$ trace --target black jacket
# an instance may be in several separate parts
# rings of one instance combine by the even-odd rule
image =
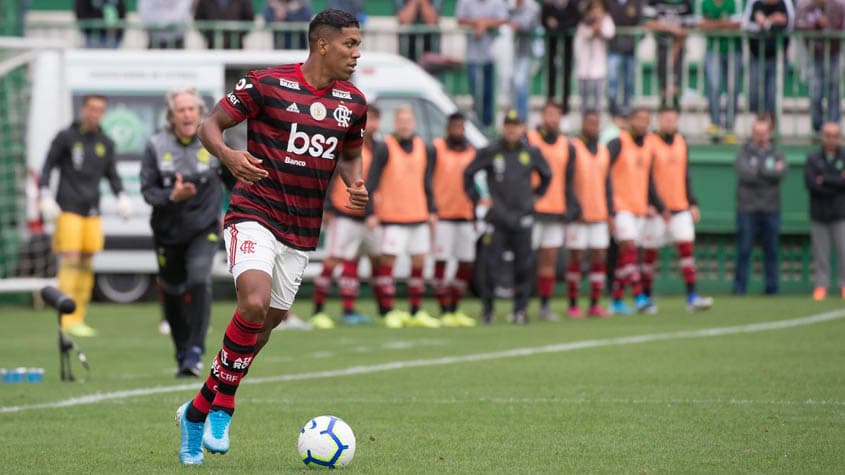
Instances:
[[[493,205],[484,219],[492,224],[512,230],[528,227],[533,221],[534,204],[537,198],[545,194],[551,179],[551,171],[547,162],[538,149],[523,142],[514,147],[509,146],[500,140],[479,151],[474,159],[464,171],[464,189],[470,199],[475,203],[480,197],[475,185],[475,174],[482,170],[486,172],[486,180]],[[536,189],[532,187],[532,174],[535,170],[539,174],[541,181]]]
[[[804,171],[805,185],[809,191],[810,199],[810,213],[812,221],[827,222],[837,221],[845,219],[845,150],[840,146],[832,157],[827,158],[822,150],[818,150],[809,154],[806,161]]]
[[[116,169],[115,148],[113,141],[100,129],[89,131],[83,131],[79,123],[75,122],[68,128],[58,133],[52,142],[39,179],[39,185],[41,189],[49,187],[52,170],[58,168],[60,175],[56,200],[62,210],[84,216],[98,215],[100,198],[99,187],[100,180],[104,177],[108,179],[112,192],[117,195],[124,190]]]

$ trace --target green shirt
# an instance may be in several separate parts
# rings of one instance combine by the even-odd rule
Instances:
[[[728,19],[737,13],[736,4],[734,0],[702,0],[701,7],[701,14],[706,19],[713,20]],[[708,36],[707,43],[707,49],[711,51],[716,50],[720,53],[725,54],[731,52],[731,46],[733,43],[733,52],[737,53],[741,53],[741,43],[739,38],[719,38],[712,36]]]

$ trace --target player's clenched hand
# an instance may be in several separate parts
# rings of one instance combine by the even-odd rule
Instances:
[[[364,181],[359,179],[354,182],[351,186],[347,187],[347,190],[349,194],[349,203],[347,207],[354,210],[363,210],[367,205],[369,197],[368,192],[364,185]]]
[[[268,172],[261,167],[262,160],[252,156],[249,152],[243,151],[232,151],[224,154],[220,158],[236,178],[247,183],[252,184],[268,176]]]

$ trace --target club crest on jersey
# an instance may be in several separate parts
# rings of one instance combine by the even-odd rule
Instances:
[[[344,99],[351,100],[351,95],[349,91],[341,90],[334,88],[336,89],[332,89],[332,96],[340,99]]]
[[[344,105],[340,104],[334,111],[333,116],[336,121],[340,127],[349,127],[349,122],[352,114],[350,109]]]
[[[327,112],[326,106],[319,102],[314,102],[310,107],[310,114],[315,120],[320,121],[324,120],[326,118]]]
[[[279,80],[280,86],[290,89],[296,90],[300,90],[300,85],[298,82],[290,80],[284,78],[280,78]]]

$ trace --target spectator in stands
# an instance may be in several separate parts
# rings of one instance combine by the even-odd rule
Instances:
[[[456,7],[456,15],[459,25],[472,29],[467,39],[467,51],[466,51],[470,90],[474,100],[475,111],[484,127],[489,127],[493,124],[494,116],[494,65],[491,47],[495,37],[494,33],[502,25],[508,21],[508,9],[504,0],[459,0]]]
[[[617,31],[614,37],[610,42],[608,57],[608,87],[609,109],[612,113],[619,110],[618,107],[630,108],[634,89],[636,59],[635,55],[637,38],[634,34],[626,32],[621,34]],[[639,26],[642,16],[643,0],[607,0],[605,6],[616,27],[630,28]],[[620,81],[622,82],[621,89],[622,93],[621,102],[619,97]]]
[[[310,21],[313,14],[313,9],[309,0],[267,0],[265,7],[263,11],[263,16],[267,25],[283,22],[295,22],[306,23]],[[303,27],[296,31],[287,30],[283,31],[276,30],[273,34],[275,49],[307,49],[307,29],[303,24]]]
[[[327,7],[329,9],[337,9],[354,15],[362,27],[363,27],[367,17],[366,14],[363,0],[328,0]]]
[[[706,131],[714,141],[724,135],[724,143],[735,144],[737,139],[734,130],[734,125],[737,112],[737,100],[742,81],[742,50],[741,39],[735,38],[718,37],[720,32],[738,29],[740,25],[737,14],[738,10],[735,0],[702,0],[701,9],[702,19],[699,28],[708,32],[707,49],[705,56],[705,73],[707,80],[707,95],[709,103],[710,123]],[[720,104],[723,87],[726,91],[727,99],[724,107]]]
[[[747,143],[739,150],[735,164],[738,181],[736,196],[737,216],[737,253],[733,291],[734,295],[744,295],[747,290],[748,270],[752,247],[758,236],[761,242],[764,256],[765,290],[766,295],[778,294],[778,262],[780,223],[780,183],[787,175],[787,163],[783,153],[775,148],[771,142],[772,122],[769,118],[757,118],[753,124],[751,141]]]
[[[749,103],[750,110],[755,113],[774,114],[776,103],[777,59],[780,55],[784,76],[786,72],[785,53],[789,43],[789,36],[780,34],[792,31],[794,20],[793,4],[791,0],[749,0],[742,17],[742,27],[745,31],[758,34],[749,40],[750,62],[750,80]]]
[[[123,28],[117,24],[124,20],[126,15],[126,8],[124,0],[75,0],[75,13],[78,21],[89,22],[94,22],[96,26],[83,26],[81,29],[85,37],[85,48],[119,48],[123,34]]]
[[[514,7],[510,10],[509,17],[515,36],[514,59],[512,82],[512,103],[521,117],[527,117],[529,106],[528,102],[531,83],[531,74],[535,61],[533,44],[534,40],[533,36],[534,32],[539,26],[539,6],[532,0],[516,0]]]
[[[255,17],[251,0],[197,0],[194,20],[203,22],[226,21],[234,21],[253,22]],[[241,29],[236,31],[205,27],[200,29],[206,41],[206,46],[210,49],[243,49],[243,41],[247,31]]]
[[[439,22],[442,5],[442,0],[395,0],[395,6],[396,14],[400,27],[414,27],[422,24],[419,28],[426,27],[436,29]],[[415,62],[425,53],[440,51],[440,34],[432,31],[420,32],[404,32],[400,30],[399,38],[400,54]]]
[[[826,122],[822,130],[822,148],[807,155],[804,173],[805,183],[810,195],[811,239],[814,258],[815,278],[816,286],[812,297],[816,300],[823,300],[826,296],[830,281],[830,247],[835,249],[838,266],[838,282],[842,297],[845,298],[845,151],[841,143],[841,129],[838,122]]]
[[[681,91],[681,84],[684,53],[684,44],[687,34],[687,28],[695,24],[693,0],[648,0],[642,14],[646,17],[645,27],[654,32],[657,45],[657,75],[658,87],[661,97],[661,106],[669,106],[675,109],[679,108],[679,98]]]
[[[186,26],[192,15],[193,0],[138,0],[138,14],[147,31],[148,37],[148,49],[184,48],[184,38]]]
[[[569,113],[569,97],[571,93],[571,81],[573,69],[573,48],[574,32],[581,18],[580,0],[543,0],[541,12],[542,24],[546,28],[548,37],[547,48],[547,94],[550,101],[562,103],[564,116]],[[561,73],[562,97],[558,102],[557,95],[558,73]],[[560,70],[558,63],[559,58],[562,63]]]
[[[820,131],[823,121],[839,122],[841,105],[840,100],[840,65],[841,38],[826,38],[807,40],[807,48],[809,52],[811,65],[810,83],[811,111],[812,129],[817,136]],[[841,0],[802,0],[798,5],[796,24],[798,29],[841,33],[845,28],[845,6]]]
[[[577,28],[574,43],[576,54],[576,74],[580,96],[580,107],[582,115],[588,110],[601,111],[601,99],[604,94],[604,83],[607,76],[607,43],[615,34],[615,28],[612,18],[607,13],[602,0],[591,0]]]

